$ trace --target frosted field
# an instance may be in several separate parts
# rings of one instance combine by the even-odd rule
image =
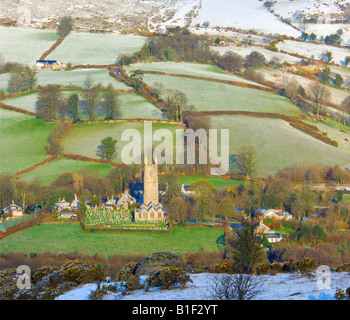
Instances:
[[[248,56],[252,51],[257,51],[264,55],[266,59],[267,62],[271,60],[271,59],[275,57],[280,59],[281,63],[285,61],[289,62],[294,64],[299,62],[301,59],[284,53],[278,52],[274,52],[270,50],[261,47],[247,46],[249,47],[239,46],[226,46],[222,47],[212,47],[212,49],[218,52],[222,55],[229,51],[232,51],[244,57]]]
[[[31,67],[35,65],[36,60],[48,49],[52,46],[59,37],[55,31],[40,30],[34,29],[25,29],[9,27],[0,27],[0,55],[7,61],[23,63]]]
[[[327,136],[333,140],[334,140],[338,141],[339,145],[339,149],[341,149],[345,151],[350,154],[350,129],[348,126],[344,126],[342,123],[338,123],[334,120],[333,119],[329,119],[326,123],[322,123],[310,120],[306,121],[307,122],[318,127],[319,128],[321,132],[327,132],[328,134]]]
[[[121,154],[123,147],[130,142],[121,141],[122,132],[127,129],[137,129],[141,136],[142,146],[141,152],[143,152],[143,146],[144,124],[143,122],[138,123],[130,122],[123,122],[121,123],[98,123],[81,125],[77,125],[70,131],[67,134],[62,140],[61,144],[64,149],[64,153],[68,153],[77,154],[95,158],[99,158],[96,154],[97,148],[100,144],[102,139],[110,136],[111,137],[118,140],[116,147],[116,152],[113,156],[112,161],[120,163],[121,161]],[[167,124],[153,123],[152,127],[153,131],[160,129],[168,129],[172,131],[175,140],[175,129],[179,129],[178,126]],[[134,159],[138,159],[141,153],[133,154]],[[158,146],[161,142],[155,142],[153,146]]]
[[[303,86],[306,91],[308,91],[308,87],[316,81],[284,71],[275,69],[259,69],[258,71],[263,74],[266,80],[271,81],[282,87],[284,79],[295,79],[299,84]],[[333,104],[340,105],[343,101],[349,94],[347,91],[336,88],[331,87],[327,85],[320,84],[323,86],[325,86],[331,91],[330,100]],[[345,82],[347,78],[350,80],[350,77],[343,77]]]
[[[32,112],[36,112],[36,102],[38,97],[38,93],[31,93],[33,94],[29,94],[18,97],[11,98],[3,100],[3,103],[26,110]],[[63,92],[63,95],[67,97],[70,95],[74,93],[78,93],[79,94],[81,92],[67,91]]]
[[[38,77],[38,84],[42,86],[49,84],[74,85],[84,87],[87,77],[91,77],[93,84],[101,83],[103,87],[107,87],[109,84],[113,84],[114,89],[126,90],[130,90],[130,87],[129,87],[109,76],[109,71],[105,69],[88,69],[90,70],[82,69],[75,69],[77,70],[65,71],[40,71],[37,73]]]
[[[337,287],[341,288],[345,291],[350,285],[350,277],[348,273],[336,273],[332,272],[330,276],[331,282],[329,289],[319,289],[317,281],[319,280],[320,274],[315,274],[313,278],[303,277],[298,273],[292,274],[282,274],[258,276],[262,280],[261,293],[252,300],[335,300],[334,296]],[[107,293],[102,300],[213,300],[210,290],[213,283],[213,277],[221,275],[206,273],[201,274],[189,274],[193,283],[188,283],[184,289],[161,290],[158,288],[153,288],[146,292],[142,290],[135,291],[123,297],[120,293]],[[89,300],[89,294],[97,288],[96,284],[85,284],[54,299],[57,300]],[[145,276],[141,276],[141,281],[145,281]]]
[[[151,119],[165,119],[163,112],[157,108],[142,96],[135,94],[120,94],[120,119],[140,118]]]
[[[73,64],[103,64],[101,65],[114,64],[120,54],[130,54],[140,49],[145,42],[146,38],[138,36],[117,34],[103,34],[83,33],[71,32],[65,39],[62,44],[47,57],[47,59],[55,59],[66,64],[69,62]]]
[[[132,70],[155,71],[160,72],[164,72],[170,74],[181,74],[193,76],[205,77],[214,79],[234,81],[253,84],[260,85],[244,78],[226,73],[223,70],[216,66],[210,65],[192,63],[182,62],[154,62],[150,63],[141,63],[133,64],[125,68],[128,73]]]
[[[275,33],[284,34],[292,36],[299,36],[300,32],[281,21],[267,10],[263,5],[263,1],[253,0],[247,0],[243,1],[239,0],[223,0],[219,1],[213,0],[203,0],[201,4],[201,8],[197,17],[192,20],[191,26],[195,26],[198,22],[201,26],[205,21],[209,21],[211,27],[221,26],[226,27],[234,27],[242,29],[254,29],[261,32],[268,33]]]
[[[240,116],[210,116],[213,129],[230,129],[230,155],[238,151],[240,146],[253,146],[257,151],[258,176],[274,175],[279,170],[286,166],[305,161],[327,165],[333,165],[337,164],[341,166],[346,165],[350,166],[350,155],[339,148],[332,147],[290,126],[287,122],[280,120],[259,118]]]
[[[0,74],[0,90],[3,89],[3,90],[7,90],[8,84],[9,79],[10,81],[10,74],[8,73],[3,73],[5,74]]]
[[[290,103],[288,99],[273,93],[264,92],[264,91],[237,86],[213,82],[201,80],[185,78],[160,75],[144,74],[144,81],[151,86],[156,82],[160,82],[164,84],[165,89],[174,89],[179,90],[186,94],[188,101],[188,106],[193,105],[196,111],[239,111],[268,112],[281,113],[289,115],[296,115],[301,113],[297,107]],[[166,98],[166,92],[163,92],[163,98]]]
[[[126,94],[122,93],[119,95],[120,99],[120,107],[119,105],[120,113],[120,118],[135,118],[158,119],[164,119],[164,114],[157,108],[140,95],[132,94]],[[35,93],[13,98],[3,100],[4,103],[12,106],[27,110],[32,112],[36,112],[36,103],[39,94]],[[67,99],[71,94],[76,93],[78,94],[80,99],[82,99],[81,92],[79,91],[64,91],[63,94]],[[80,118],[84,120],[88,120],[88,117],[80,104]],[[106,114],[99,114],[97,111],[95,117],[98,119],[103,119]]]
[[[307,42],[299,42],[288,40],[283,41],[285,42],[278,42],[277,46],[279,50],[283,50],[289,53],[297,53],[308,58],[312,58],[322,60],[322,54],[327,51],[332,52],[333,56],[333,61],[339,64],[344,64],[345,57],[350,55],[349,49],[341,48],[320,44],[314,44]]]

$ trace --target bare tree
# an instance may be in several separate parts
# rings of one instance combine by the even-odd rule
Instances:
[[[289,97],[292,102],[295,100],[299,92],[298,90],[299,88],[299,83],[293,78],[283,78],[283,82],[282,83],[284,91],[286,96]]]
[[[213,278],[209,291],[209,298],[213,300],[251,300],[262,292],[262,288],[263,280],[261,277],[251,274],[236,274],[232,275],[226,274],[216,274]]]
[[[324,104],[326,104],[329,100],[329,98],[331,94],[330,90],[325,86],[315,82],[309,86],[310,96],[311,100],[314,102],[317,114],[318,115],[320,114],[320,110]]]

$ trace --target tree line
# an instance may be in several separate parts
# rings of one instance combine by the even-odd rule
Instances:
[[[118,92],[114,91],[113,85],[109,84],[106,89],[102,89],[101,84],[93,85],[91,80],[89,78],[81,94],[74,93],[66,97],[60,88],[54,85],[48,85],[42,88],[38,95],[36,103],[36,112],[38,117],[48,121],[55,121],[53,120],[66,121],[70,120],[75,123],[83,120],[84,116],[87,116],[90,121],[94,121],[97,116],[102,117],[106,120],[118,119],[120,112],[120,101]]]

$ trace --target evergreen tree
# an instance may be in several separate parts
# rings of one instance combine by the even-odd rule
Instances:
[[[98,148],[97,155],[104,159],[108,161],[110,161],[113,155],[116,151],[116,146],[117,140],[115,140],[111,137],[107,137],[101,141],[101,145],[98,146]]]
[[[241,273],[252,273],[254,266],[258,264],[263,262],[266,258],[266,252],[263,246],[263,235],[256,231],[258,224],[247,221],[243,221],[242,224],[242,228],[236,229],[232,239],[228,241],[228,246],[231,251],[232,249],[232,255],[233,261],[237,269]]]

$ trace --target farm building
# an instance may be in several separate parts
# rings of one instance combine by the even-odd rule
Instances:
[[[37,70],[48,69],[56,71],[58,71],[62,70],[62,66],[59,61],[55,60],[37,60],[36,63],[36,68]]]
[[[12,203],[8,206],[6,207],[2,210],[4,214],[11,214],[12,217],[21,217],[23,214],[23,209],[14,203],[14,201],[12,201]]]

